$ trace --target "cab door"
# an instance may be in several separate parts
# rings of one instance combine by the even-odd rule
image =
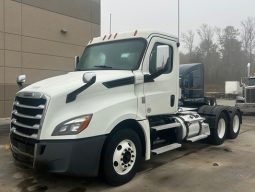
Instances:
[[[156,64],[157,58],[157,46],[161,45],[165,45],[169,46],[169,57],[167,65],[167,71],[163,74],[151,81],[146,81],[146,77],[144,80],[144,91],[146,111],[146,116],[152,116],[164,114],[172,114],[176,113],[178,108],[179,86],[179,59],[176,43],[177,42],[170,39],[158,37],[153,37],[151,40],[147,50],[143,65],[143,70],[144,76],[147,76],[157,72]]]

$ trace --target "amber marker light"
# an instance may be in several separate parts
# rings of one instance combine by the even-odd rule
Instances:
[[[92,114],[91,116],[85,116],[84,120],[81,124],[80,126],[77,130],[78,134],[79,133],[86,129],[88,126],[92,118]]]
[[[60,124],[55,128],[52,134],[52,136],[70,135],[74,135],[78,134],[87,128],[90,123],[90,122],[92,118],[92,114],[90,115],[86,115],[71,119]]]

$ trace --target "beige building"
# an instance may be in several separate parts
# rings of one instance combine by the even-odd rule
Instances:
[[[73,59],[75,55],[80,55],[87,43],[91,38],[100,34],[100,0],[0,0],[0,117],[6,117],[10,116],[12,105],[15,94],[18,90],[16,83],[16,77],[21,74],[27,74],[27,80],[26,84],[30,84],[36,81],[53,76],[65,73],[74,69]]]

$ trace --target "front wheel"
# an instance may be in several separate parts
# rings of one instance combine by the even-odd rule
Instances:
[[[116,186],[121,185],[130,181],[134,177],[139,166],[142,158],[142,149],[140,140],[138,135],[132,130],[122,129],[109,136],[106,145],[104,152],[103,161],[103,174],[106,181],[108,184]]]

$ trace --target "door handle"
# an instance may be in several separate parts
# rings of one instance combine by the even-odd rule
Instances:
[[[171,95],[170,100],[170,106],[173,107],[174,107],[175,101],[175,95]]]

